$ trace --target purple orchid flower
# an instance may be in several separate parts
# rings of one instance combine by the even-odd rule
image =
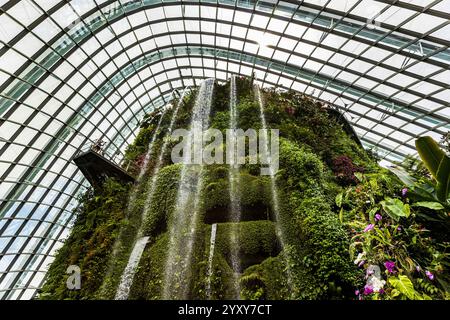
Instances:
[[[382,216],[378,213],[376,214],[375,215],[375,220],[377,221],[381,221],[382,220]]]
[[[402,197],[406,198],[405,197],[407,196],[408,190],[407,188],[403,188],[401,192],[402,193]]]
[[[366,285],[364,288],[364,295],[368,295],[373,293],[373,289],[370,285]]]
[[[359,296],[360,292],[359,290],[355,290],[355,295],[358,296]]]
[[[425,273],[426,275],[430,280],[434,280],[434,274],[427,270]]]
[[[384,264],[384,265],[390,274],[391,273],[395,273],[395,262],[391,261],[386,261]]]
[[[374,229],[374,224],[370,224],[367,226],[366,227],[363,232],[368,232]]]

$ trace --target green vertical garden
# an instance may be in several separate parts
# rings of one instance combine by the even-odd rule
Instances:
[[[279,213],[275,215],[270,176],[260,176],[260,165],[248,164],[240,166],[238,193],[242,213],[239,221],[230,221],[229,165],[223,164],[205,165],[203,172],[203,182],[199,191],[199,218],[196,224],[190,268],[186,274],[187,295],[188,299],[231,299],[236,287],[242,299],[449,299],[449,216],[450,162],[444,151],[429,139],[419,140],[417,146],[424,163],[409,159],[404,165],[406,170],[400,178],[377,164],[376,154],[364,151],[343,118],[320,103],[298,93],[262,90],[263,109],[268,128],[280,129],[280,165],[275,177]],[[110,178],[100,190],[90,190],[81,197],[73,230],[50,267],[46,282],[39,295],[39,299],[113,299],[134,245],[138,231],[149,238],[138,264],[129,293],[128,299],[162,299],[166,258],[170,250],[170,227],[173,221],[182,165],[171,163],[170,150],[177,143],[167,132],[173,118],[173,128],[188,128],[199,89],[194,89],[179,100],[175,99],[164,113],[159,110],[145,116],[135,140],[125,151],[133,176],[143,172],[142,180],[136,185],[125,185]],[[251,78],[236,78],[236,102],[237,128],[262,128],[259,105]],[[230,81],[223,84],[215,83],[209,118],[210,126],[225,132],[230,122]],[[72,264],[81,268],[81,290],[68,290],[66,270]],[[151,202],[146,205],[146,198],[160,155],[162,160],[156,178]],[[212,269],[208,270],[211,242],[211,227],[217,225]],[[239,270],[233,269],[231,248],[238,248]],[[154,140],[148,163],[144,159],[153,136]],[[190,215],[192,208],[185,207],[182,214]],[[161,154],[165,142],[167,151]],[[133,204],[129,201],[134,192]]]

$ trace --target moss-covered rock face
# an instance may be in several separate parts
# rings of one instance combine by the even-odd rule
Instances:
[[[231,259],[231,250],[234,246],[238,248],[238,255],[240,259],[240,270],[234,270],[234,272],[242,273],[246,268],[259,263],[270,257],[277,256],[281,249],[276,233],[274,222],[266,220],[252,221],[237,223],[223,223],[218,225],[216,243],[217,254],[221,254],[230,266],[232,266]],[[237,235],[234,240],[232,234],[235,227]]]
[[[275,212],[270,177],[260,175],[259,165],[242,165],[239,169],[236,193],[240,198],[241,218],[236,222],[231,215],[229,172],[228,165],[205,165],[193,248],[187,282],[189,299],[226,299],[235,297],[236,287],[243,299],[340,299],[354,298],[354,289],[362,283],[363,275],[351,260],[349,250],[350,241],[333,200],[342,189],[333,166],[333,160],[344,155],[367,173],[382,171],[376,164],[326,111],[323,106],[297,93],[265,90],[263,96],[268,127],[280,130],[280,168],[275,177],[280,212]],[[133,188],[109,181],[103,193],[97,194],[91,191],[82,198],[73,232],[58,254],[50,269],[41,297],[52,299],[72,299],[113,298],[138,233],[150,237],[135,272],[129,299],[161,299],[166,269],[167,256],[170,251],[170,228],[177,199],[182,165],[171,163],[170,156],[171,147],[177,142],[167,137],[167,130],[177,106],[176,102],[165,114],[159,132],[155,132],[161,114],[157,112],[145,117],[135,142],[126,149],[126,159],[139,166],[153,135],[157,134],[152,154],[141,183]],[[251,79],[237,78],[237,122],[240,129],[261,129],[260,106],[255,99]],[[229,127],[229,82],[224,85],[216,84],[210,120],[211,126],[223,131]],[[196,95],[195,91],[185,97],[180,105],[174,128],[188,128]],[[82,290],[69,292],[65,286],[67,267],[72,264],[79,265],[82,271]],[[151,203],[146,203],[158,157],[165,140],[168,147],[156,179]],[[214,255],[210,258],[212,224],[217,224]],[[182,213],[189,216],[193,214],[193,208],[187,206]],[[127,202],[133,192],[136,198],[132,206]],[[239,270],[234,266],[232,260],[239,258]]]

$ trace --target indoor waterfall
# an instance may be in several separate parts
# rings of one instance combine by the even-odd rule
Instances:
[[[229,181],[230,203],[230,221],[233,222],[232,226],[232,230],[230,234],[230,244],[231,262],[233,271],[234,299],[240,299],[240,292],[239,279],[241,270],[241,266],[239,254],[239,223],[241,219],[241,212],[240,197],[238,191],[240,186],[239,163],[237,160],[238,155],[236,148],[237,144],[233,144],[233,150],[231,152],[232,156],[230,157],[231,163],[229,163],[229,176],[228,174]],[[236,104],[237,102],[236,81],[235,76],[232,76],[230,82],[230,100],[229,104],[230,114],[230,128],[233,132],[238,129],[237,126],[237,108]],[[234,140],[236,143],[236,136],[234,135]]]
[[[314,101],[299,94],[259,88],[254,79],[233,75],[226,83],[208,78],[200,86],[187,89],[166,109],[143,116],[135,141],[125,149],[125,159],[141,170],[128,171],[137,179],[134,184],[112,178],[106,180],[102,188],[86,193],[74,230],[50,271],[50,279],[43,292],[48,297],[131,300],[206,300],[250,300],[340,298],[342,294],[354,296],[358,267],[349,256],[346,232],[340,221],[336,193],[343,188],[336,183],[341,173],[321,158],[323,146],[333,144],[337,150],[331,159],[341,159],[343,150],[355,150],[353,157],[375,168],[351,137]],[[68,291],[65,286],[66,277],[59,272],[74,264],[80,266],[82,285],[81,291]],[[215,132],[214,140],[208,138],[211,131]],[[328,287],[315,285],[327,282]]]
[[[270,184],[272,200],[272,207],[275,221],[276,233],[280,242],[282,250],[286,247],[286,243],[284,235],[283,230],[280,223],[280,212],[279,199],[276,182],[275,173],[272,164],[272,160],[273,153],[269,151],[269,144],[273,146],[274,141],[269,142],[269,138],[267,128],[267,124],[264,109],[264,105],[260,88],[258,84],[255,84],[254,86],[256,98],[259,105],[261,125],[263,130],[261,131],[263,135],[260,139],[260,148],[262,145],[262,150],[260,150],[260,157],[267,157],[269,165],[267,169],[268,169],[270,180]],[[289,267],[288,258],[286,257],[287,253],[284,253],[284,257],[287,266],[286,271],[287,281],[290,288],[292,289],[293,285],[293,278]]]
[[[115,298],[115,300],[126,300],[128,297],[130,288],[132,284],[134,275],[139,262],[146,245],[148,241],[149,237],[141,237],[136,241],[132,251],[129,258],[128,263],[123,273]]]
[[[171,224],[169,227],[169,243],[168,252],[165,264],[162,299],[182,299],[187,297],[189,288],[189,277],[192,248],[194,244],[200,197],[200,192],[202,188],[203,165],[188,165],[191,154],[188,153],[183,155],[184,160],[182,165],[179,188],[174,212],[171,217]],[[195,131],[201,132],[208,128],[214,84],[214,79],[207,79],[201,85],[194,105],[188,140],[189,146],[195,137]],[[194,157],[198,155],[194,149]]]
[[[182,93],[174,110],[173,111],[169,127],[166,134],[166,138],[160,151],[156,165],[152,172],[152,177],[149,181],[149,185],[147,189],[147,194],[144,206],[141,213],[141,224],[137,233],[136,240],[127,265],[121,277],[121,281],[117,290],[115,298],[117,300],[127,300],[129,293],[138,264],[143,251],[147,242],[141,239],[148,239],[148,237],[143,237],[142,232],[143,232],[142,227],[144,224],[149,207],[152,200],[158,175],[160,169],[162,164],[163,157],[166,152],[169,139],[168,138],[172,132],[173,127],[178,114],[179,109],[186,94],[187,88],[185,88]],[[156,133],[158,133],[159,127],[163,117],[161,115]],[[148,158],[142,168],[141,173],[148,164]],[[152,138],[151,147],[154,143],[154,138]],[[137,194],[134,191],[133,194]]]
[[[165,105],[160,116],[155,130],[151,138],[147,148],[142,166],[140,166],[136,181],[129,195],[127,203],[126,212],[126,217],[128,217],[135,207],[138,194],[138,191],[142,184],[144,175],[148,168],[147,168],[150,158],[153,153],[154,145],[155,141],[160,129],[161,124],[165,115],[167,111],[167,105]],[[114,270],[116,257],[123,248],[123,245],[121,240],[122,238],[123,229],[120,229],[120,233],[117,240],[115,241],[111,256],[107,273],[107,275],[111,274]],[[130,275],[125,274],[122,278],[119,287],[122,287],[122,282],[127,282]],[[118,291],[117,299],[122,296],[127,294]],[[106,283],[103,283],[102,287],[102,291],[106,291]],[[145,246],[144,244],[142,251]],[[136,266],[138,262],[137,260]],[[130,270],[135,268],[131,268]]]
[[[216,223],[211,226],[210,245],[208,263],[208,275],[206,291],[208,297],[210,298],[211,296],[211,279],[213,272],[213,267],[212,263],[213,263],[215,244],[217,231],[217,225]]]

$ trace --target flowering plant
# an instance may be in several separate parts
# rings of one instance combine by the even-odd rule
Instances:
[[[430,232],[416,221],[416,214],[422,208],[414,206],[409,206],[407,198],[403,198],[404,191],[400,191],[392,198],[387,197],[383,199],[377,192],[377,182],[361,176],[361,183],[337,199],[336,203],[341,207],[341,221],[348,226],[351,237],[350,251],[357,267],[365,270],[366,284],[361,288],[356,288],[358,299],[428,299],[447,296],[444,277],[438,277],[444,270],[443,263],[449,258],[447,253],[437,250],[434,240],[430,236]],[[344,210],[346,201],[359,206],[354,207],[354,218],[346,221],[343,217],[350,217]],[[354,192],[357,188],[360,192]]]

